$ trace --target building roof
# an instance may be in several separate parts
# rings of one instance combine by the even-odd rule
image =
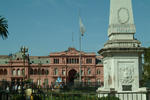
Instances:
[[[10,60],[12,60],[23,59],[23,52],[22,54],[19,50],[19,52],[13,54],[5,55],[1,55],[0,58],[0,64],[8,64]]]
[[[70,48],[72,47],[68,48],[68,50],[60,52],[56,52],[50,53],[50,56],[71,56],[71,55],[75,56],[79,56],[80,52],[80,51],[74,48]],[[88,56],[95,56],[97,55],[93,52],[85,52],[81,51],[81,55]]]
[[[79,56],[80,52],[80,51],[79,51],[74,48],[68,48],[68,50],[60,52],[56,52],[50,53],[50,56],[30,56],[27,54],[26,53],[27,57],[29,57],[30,64],[50,64],[50,57],[56,56],[54,57],[61,56]],[[10,60],[23,60],[23,54],[20,50],[19,52],[13,54],[5,55],[0,55],[0,64],[8,64]],[[94,56],[96,57],[96,64],[102,64],[102,56],[96,56],[97,55],[93,52],[85,52],[81,51],[81,53],[82,55],[87,56]]]
[[[3,57],[1,54],[0,59],[0,64],[8,64],[9,60],[10,60],[8,56],[7,55],[3,55]]]
[[[30,61],[30,64],[49,64],[50,63],[50,59],[49,56],[31,56],[29,57]]]

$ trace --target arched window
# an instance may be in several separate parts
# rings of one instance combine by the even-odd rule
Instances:
[[[12,71],[12,75],[15,76],[16,74],[16,70],[14,68]]]
[[[20,76],[21,74],[21,73],[20,69],[17,69],[17,75]]]
[[[4,75],[7,75],[7,69],[4,69]]]
[[[30,73],[32,76],[33,72],[33,69],[31,67],[30,69]]]
[[[66,75],[66,72],[63,68],[62,73],[62,75]]]
[[[42,70],[42,75],[46,74],[45,73],[45,70],[43,68]]]
[[[41,75],[41,69],[39,67],[38,71],[38,75]]]
[[[1,68],[0,70],[0,75],[4,74],[3,73],[3,70]]]
[[[69,64],[71,64],[71,57],[69,60]]]
[[[91,73],[91,69],[89,67],[88,69],[88,75],[92,74]]]
[[[100,69],[97,69],[97,73],[99,76],[100,72]]]
[[[58,75],[58,69],[56,67],[54,70],[54,75]]]
[[[49,74],[49,70],[47,69],[45,72],[46,76],[47,75]]]
[[[22,69],[22,75],[25,75],[25,69]]]
[[[81,75],[83,76],[84,75],[84,71],[82,69],[81,71]]]
[[[34,69],[34,75],[37,75],[37,69]]]
[[[74,63],[74,59],[72,57],[71,62],[73,65]]]

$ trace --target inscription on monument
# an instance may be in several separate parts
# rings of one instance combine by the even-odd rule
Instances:
[[[125,91],[132,91],[132,85],[122,85],[122,90]]]

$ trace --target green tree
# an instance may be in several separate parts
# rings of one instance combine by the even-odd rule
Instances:
[[[149,47],[145,49],[144,54],[144,64],[143,69],[144,67],[143,79],[145,86],[146,84],[150,79],[150,47]]]
[[[150,65],[150,47],[149,47],[145,49],[144,56],[144,61],[146,65]]]
[[[8,36],[8,29],[7,31],[8,27],[7,21],[4,17],[0,16],[0,36],[4,39],[6,39]]]

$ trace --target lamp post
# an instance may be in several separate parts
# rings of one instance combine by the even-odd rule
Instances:
[[[9,54],[9,57],[10,61],[9,62],[11,70],[11,76],[13,74],[12,71],[12,54]],[[11,82],[10,85],[12,86],[13,81],[12,83],[12,76],[10,82]]]
[[[23,45],[20,49],[21,53],[23,53],[22,58],[23,56],[23,68],[24,66],[23,70],[21,71],[24,71],[24,72],[22,72],[23,76],[23,81],[25,78],[25,65],[25,60],[27,56],[26,57],[26,52],[28,52],[28,48],[24,46]]]
[[[40,74],[41,76],[41,62],[39,62],[38,65],[39,68],[38,69],[39,80],[38,81],[38,89],[40,87],[41,83]]]
[[[45,86],[47,89],[46,89],[48,92],[48,76],[47,78],[48,73],[48,69],[46,65],[46,72],[45,70],[46,78],[46,86]]]

